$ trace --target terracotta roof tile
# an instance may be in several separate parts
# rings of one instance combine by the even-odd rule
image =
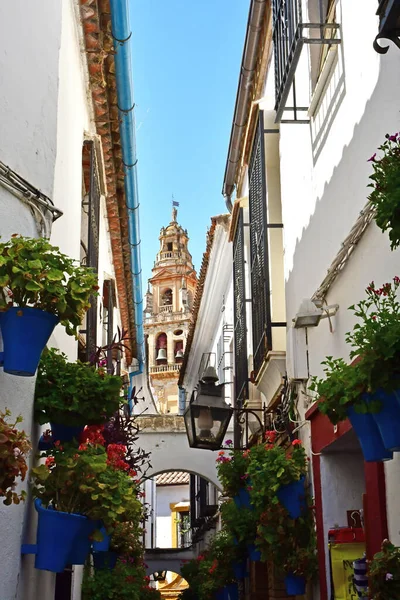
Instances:
[[[186,472],[180,472],[176,471],[174,472],[169,472],[163,473],[157,476],[156,477],[156,486],[169,485],[188,485],[190,480],[190,475]]]

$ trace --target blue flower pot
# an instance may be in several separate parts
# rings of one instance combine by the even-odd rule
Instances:
[[[400,403],[399,396],[400,392],[396,391],[387,394],[384,390],[380,389],[372,396],[382,401],[382,407],[379,413],[372,413],[373,418],[379,429],[385,448],[390,451],[400,451]]]
[[[246,562],[247,561],[242,561],[240,562],[234,562],[232,566],[235,579],[241,580],[245,578],[247,573]]]
[[[110,551],[93,552],[93,561],[95,569],[107,569],[107,568],[111,570],[115,568],[118,556],[116,552]]]
[[[226,600],[239,600],[239,595],[238,588],[237,584],[230,584],[225,587],[225,592],[226,592],[225,596]]]
[[[3,346],[4,350],[2,359],[4,372],[15,375],[28,377],[34,375],[37,369],[42,351],[45,347],[50,336],[59,320],[57,316],[39,309],[13,307],[4,312],[0,313],[0,325],[3,341]]]
[[[98,524],[84,516],[62,512],[49,508],[43,508],[40,500],[35,499],[35,507],[38,513],[37,544],[35,563],[35,568],[55,572],[63,572],[67,564],[83,564],[90,549],[91,543],[89,537]]]
[[[64,442],[71,442],[74,438],[78,443],[81,434],[83,431],[85,426],[70,426],[57,423],[51,423],[52,439],[53,443],[57,441]]]
[[[393,459],[393,454],[391,451],[387,450],[383,442],[380,432],[373,415],[370,413],[358,413],[355,411],[353,406],[347,407],[347,414],[351,424],[357,436],[366,462],[372,462]]]
[[[288,511],[291,518],[296,519],[300,517],[307,507],[305,491],[304,487],[305,477],[303,476],[298,480],[281,486],[277,492],[277,496],[279,500]]]
[[[106,552],[108,551],[110,546],[111,536],[107,534],[106,530],[104,526],[102,526],[101,528],[100,526],[100,531],[103,536],[103,540],[101,542],[97,541],[93,541],[93,552]]]
[[[221,590],[220,590],[216,593],[215,598],[217,600],[225,600],[225,590],[223,589]]]
[[[256,548],[257,547],[253,544],[247,546],[247,549],[248,555],[251,561],[256,562],[260,562],[261,560],[261,552]]]
[[[238,508],[245,508],[253,510],[253,507],[250,500],[250,495],[247,489],[245,488],[241,488],[236,496],[233,497],[235,504]],[[251,485],[251,483],[249,479],[247,485]]]
[[[288,573],[284,580],[286,591],[288,595],[304,595],[306,591],[306,579],[302,576],[298,576],[292,573]]]

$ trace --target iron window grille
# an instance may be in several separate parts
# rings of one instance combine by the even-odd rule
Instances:
[[[271,340],[272,336],[271,329],[270,283],[269,270],[269,254],[267,230],[267,205],[264,138],[263,125],[263,115],[261,111],[252,151],[249,168],[249,202],[250,224],[250,246],[252,314],[253,360],[254,372],[258,372],[268,351],[272,349]]]
[[[87,212],[87,246],[82,244],[86,252],[84,263],[98,274],[99,248],[99,236],[100,204],[101,192],[96,152],[94,142],[90,140],[84,141],[84,154],[88,152],[90,157],[89,180],[89,188],[85,197],[82,203],[83,210]],[[96,351],[97,343],[97,312],[98,304],[96,296],[90,296],[90,307],[86,314],[86,329],[80,332],[86,334],[86,359],[89,361]]]
[[[107,347],[107,371],[110,375],[114,373],[113,359],[120,363],[120,352],[113,349],[112,347],[114,335],[114,307],[116,306],[115,285],[113,280],[104,280],[103,287],[103,325],[105,336],[105,344]]]
[[[236,406],[242,406],[244,402],[248,399],[248,389],[249,391],[248,378],[247,343],[246,304],[245,271],[243,209],[239,209],[238,221],[233,244],[233,271],[234,293],[234,347],[235,369],[235,402]]]
[[[341,42],[339,36],[340,24],[325,22],[323,16],[323,0],[318,0],[320,23],[303,23],[301,0],[272,0],[273,16],[273,36],[275,71],[275,101],[276,121],[304,123],[308,122],[308,118],[299,118],[299,114],[304,115],[308,110],[308,106],[298,106],[296,95],[295,75],[302,49],[305,44],[319,44],[336,45]],[[288,120],[281,119],[284,111],[292,112],[292,118]],[[292,91],[292,106],[287,106],[287,102],[290,91]]]
[[[374,49],[381,54],[386,54],[390,46],[381,46],[378,42],[379,39],[387,39],[391,41],[400,49],[400,0],[380,0],[377,12],[379,19],[379,31],[374,41]]]

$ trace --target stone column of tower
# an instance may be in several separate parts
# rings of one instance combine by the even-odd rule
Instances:
[[[146,298],[144,329],[148,337],[148,358],[150,382],[160,413],[178,413],[178,379],[190,321],[193,300],[197,284],[197,277],[188,248],[188,233],[177,223],[177,211],[175,206],[172,211],[172,219],[168,226],[161,229],[159,238],[160,248],[153,267]]]

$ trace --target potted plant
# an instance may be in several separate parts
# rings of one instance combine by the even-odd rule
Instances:
[[[36,382],[34,411],[36,421],[41,424],[50,423],[54,440],[69,441],[74,437],[78,438],[85,425],[100,424],[108,420],[118,409],[120,403],[123,399],[120,394],[122,383],[121,377],[107,374],[103,368],[96,368],[80,361],[69,362],[66,355],[54,348],[43,352],[39,365]]]
[[[266,503],[264,510],[260,516],[257,531],[256,543],[261,552],[263,559],[272,562],[279,572],[283,575],[288,595],[304,594],[306,581],[314,578],[317,571],[316,540],[313,510],[305,510],[297,520],[288,519],[286,509],[279,503]],[[306,500],[308,505],[312,504],[310,499],[307,495]]]
[[[396,248],[400,245],[400,168],[399,164],[400,154],[400,136],[398,132],[392,135],[386,134],[386,141],[378,148],[382,153],[381,158],[376,158],[376,153],[368,160],[372,163],[373,173],[369,178],[373,181],[367,186],[373,188],[371,193],[368,198],[375,208],[375,220],[378,226],[383,232],[388,230],[392,250]]]
[[[306,508],[304,485],[307,468],[307,458],[300,440],[293,440],[289,449],[275,443],[276,431],[267,431],[265,435],[265,443],[253,446],[250,451],[250,458],[248,470],[248,475],[251,481],[249,488],[251,503],[257,508],[262,511],[266,503],[270,502],[274,503],[281,502],[289,512],[289,516],[293,519],[298,518]]]
[[[373,559],[369,562],[368,569],[368,584],[370,597],[376,600],[395,600],[400,597],[400,548],[395,546],[388,540],[384,540],[382,544],[381,551],[374,555]]]
[[[4,372],[25,376],[33,376],[36,371],[41,353],[58,321],[64,326],[68,334],[76,336],[84,315],[90,306],[89,299],[98,289],[96,276],[91,269],[77,265],[75,261],[63,254],[45,238],[34,239],[15,235],[8,241],[0,244],[0,326],[4,345],[3,364]]]
[[[26,459],[31,447],[30,443],[24,431],[19,430],[16,426],[22,422],[22,417],[20,416],[10,423],[11,411],[6,409],[0,412],[0,497],[4,497],[3,504],[8,505],[13,503],[18,504],[26,498],[26,492],[23,490],[19,493],[15,491],[16,483],[17,479],[24,481],[28,468]]]
[[[217,464],[218,477],[223,487],[224,495],[234,498],[237,504],[249,507],[249,499],[246,490],[246,475],[249,459],[249,452],[232,448],[232,440],[226,442],[227,447],[218,453]]]
[[[55,450],[46,454],[46,463],[32,469],[34,484],[33,491],[39,516],[37,539],[36,568],[59,572],[63,570],[66,564],[83,564],[89,551],[91,543],[90,537],[103,524],[108,532],[116,522],[131,521],[140,521],[143,507],[137,497],[138,492],[128,472],[117,468],[110,460],[104,447],[99,445],[83,444],[77,449],[73,447],[64,449],[57,441]],[[101,533],[98,540],[102,540]]]
[[[149,587],[150,578],[146,574],[143,561],[142,559],[129,556],[119,558],[114,569],[110,570],[103,569],[99,570],[93,570],[89,566],[85,567],[82,588],[82,600],[161,600],[161,594],[155,589]]]
[[[400,282],[399,277],[395,277],[391,283],[386,283],[380,288],[376,288],[373,281],[366,289],[366,298],[350,308],[359,320],[350,332],[346,334],[346,342],[351,346],[350,359],[358,358],[354,366],[347,365],[342,359],[333,360],[330,356],[325,362],[326,381],[314,378],[310,388],[322,397],[318,408],[334,422],[349,418],[359,438],[366,460],[379,460],[392,458],[391,452],[400,449],[400,403],[399,399],[400,379],[399,359],[400,355],[400,303],[396,297]],[[373,458],[377,453],[374,448],[370,449],[368,445],[374,428],[378,428],[383,447],[387,451],[379,458]],[[374,439],[378,449],[380,439]],[[362,433],[366,433],[365,440]]]
[[[363,383],[363,377],[360,364],[349,365],[341,358],[335,359],[329,355],[323,362],[325,377],[324,379],[313,378],[309,387],[310,391],[315,391],[319,398],[318,406],[321,413],[326,415],[335,426],[339,422],[349,419],[360,443],[365,461],[370,462],[389,460],[393,457],[393,453],[386,449],[380,432],[373,415],[373,410],[379,410],[380,404],[372,401],[364,390]]]

